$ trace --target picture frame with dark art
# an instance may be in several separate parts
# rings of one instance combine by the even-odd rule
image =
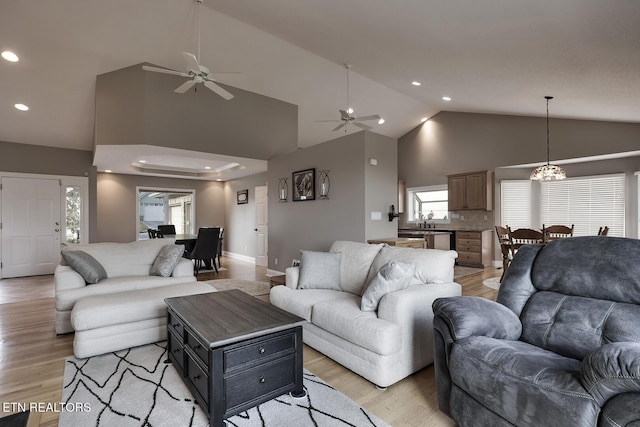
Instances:
[[[292,199],[294,201],[306,201],[315,199],[315,168],[294,172],[292,174],[292,188],[293,192]]]
[[[247,204],[248,202],[248,189],[246,189],[237,192],[237,204]]]

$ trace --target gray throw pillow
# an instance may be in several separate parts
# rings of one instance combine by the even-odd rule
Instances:
[[[376,311],[380,300],[388,293],[404,289],[408,287],[415,272],[415,264],[395,261],[393,261],[384,265],[373,278],[367,286],[361,298],[361,311]]]
[[[324,289],[341,290],[340,283],[340,271],[341,253],[337,252],[333,253],[327,252],[318,252],[302,250],[300,262],[300,272],[298,284],[298,289]]]
[[[156,257],[150,271],[150,275],[166,277],[170,276],[184,253],[185,245],[178,245],[172,244],[170,245],[165,245]]]
[[[81,275],[87,284],[95,284],[103,279],[107,278],[107,274],[103,266],[92,256],[84,251],[76,250],[66,250],[62,252],[62,257],[71,268]]]

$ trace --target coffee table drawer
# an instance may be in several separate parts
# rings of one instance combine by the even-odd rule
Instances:
[[[190,383],[194,386],[201,398],[199,404],[203,407],[207,407],[209,402],[208,379],[208,375],[203,371],[195,360],[187,353],[186,361],[187,363],[187,368],[185,372],[185,375]]]
[[[167,321],[169,329],[174,331],[182,344],[183,336],[184,326],[182,321],[173,313],[170,310],[168,313],[168,317]]]
[[[295,350],[295,333],[291,332],[286,334],[266,339],[253,340],[244,345],[224,352],[224,373],[246,364],[258,364],[279,354],[293,353]]]
[[[204,367],[208,369],[209,365],[209,348],[201,343],[198,339],[195,338],[189,330],[187,330],[185,336],[185,343],[199,358]]]
[[[181,341],[171,332],[168,333],[169,345],[169,349],[170,355],[172,359],[179,367],[179,372],[181,373],[183,372],[184,358],[184,351],[181,345]]]
[[[226,377],[224,383],[226,398],[225,412],[230,410],[239,405],[243,405],[256,399],[284,388],[292,386],[295,382],[295,370],[294,355],[290,355]],[[278,395],[283,393],[277,393],[274,397]]]

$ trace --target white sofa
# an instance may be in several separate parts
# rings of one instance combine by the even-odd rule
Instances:
[[[192,261],[187,259],[181,259],[173,271],[171,277],[154,276],[150,275],[151,266],[162,248],[166,245],[175,243],[173,239],[151,239],[127,243],[97,243],[82,245],[74,245],[62,250],[80,250],[86,252],[98,261],[104,268],[108,277],[95,284],[87,285],[82,276],[67,265],[62,265],[57,266],[54,274],[56,319],[55,328],[57,334],[69,333],[74,331],[70,317],[75,304],[81,299],[87,297],[111,294],[128,291],[154,288],[176,284],[191,282],[196,282]]]
[[[340,252],[340,286],[342,290],[320,289],[298,289],[300,266],[286,269],[286,285],[273,287],[270,293],[271,304],[308,320],[303,326],[303,341],[307,344],[380,387],[386,387],[432,363],[434,359],[433,340],[433,320],[432,303],[436,298],[461,295],[461,286],[453,281],[456,252],[430,249],[396,248],[381,244],[377,245],[353,242],[335,241],[329,252]],[[391,261],[400,261],[415,264],[416,269],[412,285],[405,289],[388,293],[381,299],[377,311],[361,311],[361,296],[366,286],[382,267]]]

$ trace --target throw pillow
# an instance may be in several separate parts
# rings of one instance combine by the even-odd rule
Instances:
[[[384,265],[371,280],[361,298],[361,311],[376,311],[380,300],[388,293],[404,289],[408,287],[415,272],[415,265],[412,263],[393,261]]]
[[[300,271],[298,286],[299,289],[324,289],[341,290],[340,283],[340,269],[341,253],[319,252],[301,250]]]
[[[103,266],[92,256],[84,251],[76,250],[66,250],[62,252],[62,257],[70,267],[81,275],[87,284],[95,284],[103,279],[107,278],[107,274]]]
[[[169,277],[180,260],[183,254],[184,254],[185,246],[172,244],[163,246],[154,261],[150,270],[150,275],[156,276]]]

